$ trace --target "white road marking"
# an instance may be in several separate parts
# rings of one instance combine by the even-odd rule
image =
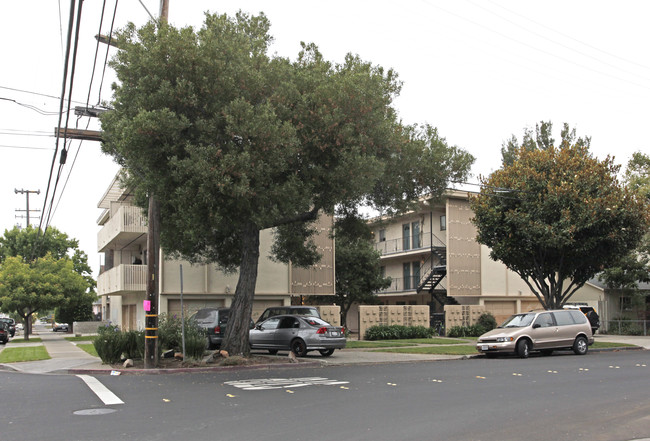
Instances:
[[[120,399],[112,392],[98,380],[94,377],[87,375],[75,375],[84,381],[88,386],[100,399],[106,405],[124,404],[124,402]]]
[[[335,385],[348,384],[348,381],[338,381],[320,377],[304,377],[300,378],[282,378],[260,379],[233,381],[223,383],[244,390],[265,390],[295,388],[300,387],[320,385]]]

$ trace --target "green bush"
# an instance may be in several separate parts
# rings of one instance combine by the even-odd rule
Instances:
[[[178,351],[182,351],[182,322],[181,318],[175,315],[170,316],[166,314],[162,314],[159,321],[159,348],[171,349]],[[186,357],[196,359],[201,359],[206,346],[206,335],[204,330],[198,326],[195,320],[185,318],[185,345]]]
[[[93,344],[98,355],[101,359],[103,363],[112,364],[120,362],[123,353],[122,338],[121,332],[118,327],[109,324],[105,326],[100,326],[98,329],[98,336],[94,339]]]
[[[488,331],[483,326],[476,324],[468,326],[454,326],[447,331],[447,337],[459,338],[466,337],[477,337]]]
[[[388,326],[384,325],[377,325],[379,326],[374,326],[368,329],[365,334],[364,339],[369,340],[387,340],[404,339],[431,338],[435,333],[435,329],[431,328],[426,328],[422,326],[412,326],[392,325]]]
[[[481,326],[485,331],[483,332],[486,332],[496,328],[497,327],[497,323],[495,318],[491,313],[487,312],[485,312],[479,317],[477,321],[477,325]]]

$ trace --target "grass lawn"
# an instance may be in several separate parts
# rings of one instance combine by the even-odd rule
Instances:
[[[91,335],[93,336],[85,336],[75,337],[77,336],[71,337],[65,337],[65,340],[73,342],[82,341],[88,341],[92,342],[98,336],[94,335]]]
[[[32,361],[49,359],[51,358],[44,346],[36,346],[32,347],[12,348],[7,348],[0,352],[0,363],[8,363]]]
[[[23,339],[25,338],[14,338],[9,341],[12,343],[41,343],[42,341],[42,339],[38,337],[30,337],[30,339],[28,340]]]
[[[594,344],[590,346],[590,348],[599,349],[611,348],[624,347],[636,347],[636,345],[630,344],[611,342],[594,342]]]
[[[98,355],[94,346],[91,342],[90,344],[77,344],[77,348],[78,347],[86,352],[91,355],[98,357]]]
[[[449,355],[476,355],[478,352],[474,345],[457,345],[455,346],[424,346],[404,348],[384,349],[379,349],[372,352],[410,353],[413,354],[426,354]]]
[[[424,338],[422,339],[414,339],[392,340],[363,341],[351,340],[347,340],[346,348],[374,348],[397,347],[414,346],[419,344],[440,345],[468,344],[467,340],[440,338]]]

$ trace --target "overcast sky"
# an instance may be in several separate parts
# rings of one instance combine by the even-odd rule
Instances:
[[[396,69],[404,86],[395,104],[404,123],[430,123],[450,142],[467,150],[477,158],[471,183],[499,167],[501,143],[514,133],[520,140],[524,129],[544,119],[554,122],[556,139],[563,121],[576,128],[579,136],[592,136],[592,152],[601,159],[613,154],[617,163],[625,165],[635,150],[650,153],[648,135],[650,92],[650,1],[551,1],[452,0],[393,1],[188,1],[170,0],[169,22],[176,26],[201,27],[204,11],[234,14],[238,9],[255,14],[263,10],[272,23],[271,32],[275,39],[272,52],[295,59],[302,41],[316,43],[326,58],[339,63],[349,51],[383,67]],[[0,232],[24,222],[25,195],[15,193],[15,188],[42,192],[30,195],[30,209],[42,210],[55,148],[54,128],[58,125],[59,98],[62,88],[65,44],[70,6],[69,1],[38,0],[5,2],[0,7],[0,37],[3,59],[0,82]],[[97,275],[101,257],[96,251],[97,220],[102,211],[96,206],[118,169],[110,157],[101,154],[99,142],[73,142],[55,192],[50,224],[78,239]],[[99,32],[103,2],[84,1],[72,94],[73,106],[109,101],[115,78],[110,68],[103,70],[107,48],[101,44],[97,57],[94,35]],[[140,26],[152,15],[159,16],[159,0],[120,0],[116,10],[115,28],[123,27],[129,20]],[[98,122],[72,115],[60,125],[99,130]],[[106,0],[101,33],[109,34],[116,0]],[[41,212],[32,212],[32,223],[38,223]],[[45,209],[51,205],[53,181]]]

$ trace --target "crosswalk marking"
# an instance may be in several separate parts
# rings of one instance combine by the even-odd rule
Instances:
[[[125,404],[120,398],[119,398],[98,380],[94,377],[87,375],[75,375],[79,378],[85,382],[88,386],[100,399],[105,405]]]
[[[316,385],[336,385],[347,384],[350,382],[332,380],[321,377],[304,377],[300,378],[281,378],[259,379],[231,381],[223,383],[243,390],[265,390],[302,387]]]

